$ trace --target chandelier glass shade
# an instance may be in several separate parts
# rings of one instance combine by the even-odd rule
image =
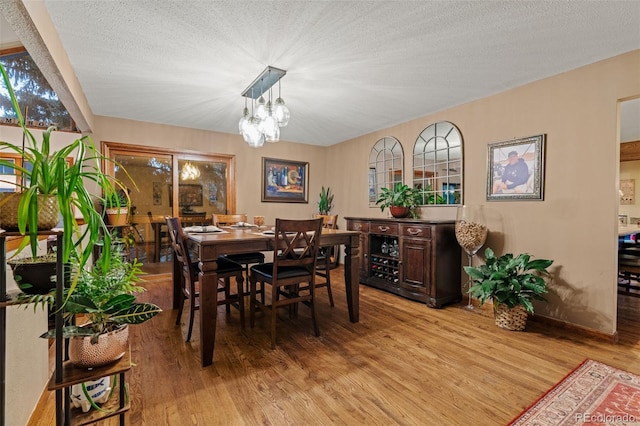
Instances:
[[[284,105],[284,101],[280,95],[280,80],[286,73],[286,71],[268,66],[241,95],[245,98],[245,106],[243,114],[238,123],[239,132],[243,137],[244,141],[252,147],[259,147],[263,146],[265,142],[277,142],[280,137],[280,128],[287,126],[290,116],[289,109]],[[272,104],[272,93],[271,88],[277,81],[279,85],[278,99]],[[252,98],[251,114],[249,111],[246,98]],[[265,101],[263,94],[268,90],[269,92],[268,101]]]

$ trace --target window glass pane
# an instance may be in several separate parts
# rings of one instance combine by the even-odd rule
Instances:
[[[8,74],[27,126],[34,127],[47,127],[51,125],[57,126],[59,130],[76,131],[73,121],[70,115],[33,60],[26,50],[6,54],[0,54],[0,60]],[[9,119],[17,117],[11,105],[8,90],[0,84],[0,117],[5,122]]]

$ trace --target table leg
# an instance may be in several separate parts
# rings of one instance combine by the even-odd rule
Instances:
[[[215,260],[208,262],[200,262],[199,265],[201,271],[199,276],[200,286],[200,293],[199,297],[200,301],[200,334],[201,362],[202,368],[213,364],[213,360],[215,339],[217,316],[217,284],[218,280],[217,271],[217,262]]]
[[[359,236],[354,239],[352,237],[351,244],[345,244],[345,283],[348,308],[350,321],[354,323],[359,322],[359,256],[358,258],[359,250]]]

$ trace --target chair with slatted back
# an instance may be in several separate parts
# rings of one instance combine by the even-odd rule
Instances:
[[[243,265],[247,282],[247,288],[244,293],[248,294],[249,265],[254,264],[260,264],[265,262],[265,255],[260,252],[251,252],[249,253],[239,253],[222,255],[223,258],[230,260]],[[213,226],[221,226],[234,225],[241,222],[246,223],[247,221],[247,214],[213,214]]]
[[[338,262],[339,246],[319,247],[318,260],[316,270],[316,275],[325,279],[324,280],[315,284],[316,288],[327,287],[328,296],[330,302],[330,306],[334,307],[334,302],[331,289],[331,280],[330,271],[333,264]],[[328,215],[314,214],[313,218],[323,218],[323,229],[336,229],[337,225],[338,215]]]
[[[250,326],[254,326],[256,308],[270,315],[271,347],[275,349],[277,310],[281,307],[289,307],[290,317],[297,309],[298,303],[302,302],[310,307],[314,332],[317,337],[320,333],[316,317],[315,300],[315,271],[322,227],[322,219],[295,220],[276,219],[274,242],[273,262],[254,265],[250,269]],[[257,282],[262,283],[262,289],[267,284],[271,285],[271,294],[270,305],[266,304],[265,300],[257,301]],[[298,246],[304,249],[297,250]],[[307,282],[305,286],[300,285]]]
[[[179,309],[175,325],[180,325],[185,301],[189,300],[190,313],[186,341],[190,341],[194,322],[195,311],[199,309],[199,274],[198,263],[193,261],[187,246],[184,232],[179,219],[175,217],[167,217],[166,219],[174,255],[181,265],[183,272],[181,298]],[[218,300],[217,305],[226,305],[227,314],[230,314],[230,307],[234,306],[239,310],[241,324],[243,328],[245,323],[243,281],[243,269],[242,265],[223,259],[219,259],[217,269],[218,279],[218,293],[224,293],[224,298]],[[235,294],[231,294],[231,280],[235,276],[237,290]]]

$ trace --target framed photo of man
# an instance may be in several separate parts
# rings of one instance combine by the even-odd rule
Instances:
[[[524,200],[543,200],[544,194],[544,155],[546,134],[537,135],[489,144],[488,149],[487,194],[487,201]]]

